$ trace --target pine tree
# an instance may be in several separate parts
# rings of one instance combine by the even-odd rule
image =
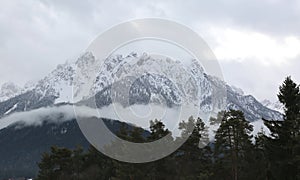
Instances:
[[[284,136],[288,136],[286,137],[281,137],[284,138],[290,138],[292,139],[298,136],[299,136],[300,130],[300,123],[299,119],[300,111],[300,92],[299,85],[296,84],[291,78],[292,77],[287,77],[283,83],[283,85],[279,88],[280,90],[278,96],[279,101],[284,105],[284,110],[285,112],[283,126],[283,130],[280,135]]]
[[[266,150],[267,137],[264,130],[262,128],[261,130],[255,137],[254,153],[252,159],[253,157],[251,164],[252,165],[250,168],[252,174],[255,175],[255,179],[259,180],[274,179],[272,178],[271,177],[271,173],[267,156],[267,148]]]
[[[117,179],[128,179],[132,180],[139,179],[148,179],[146,175],[144,175],[148,172],[147,169],[148,165],[146,164],[138,164],[122,162],[114,160],[113,163],[114,168],[115,166],[115,176],[113,176]],[[126,126],[128,125],[122,124],[119,131],[117,135],[124,140],[136,143],[142,143],[146,142],[146,138],[143,136],[144,130],[144,129],[137,127],[133,127],[130,129]],[[114,148],[119,148],[120,152],[126,155],[126,154],[130,149],[125,145],[121,146],[123,145],[118,144],[118,147],[115,147],[113,143],[112,146]]]
[[[37,179],[41,179],[45,180],[49,179],[50,180],[55,179],[59,180],[60,179],[70,179],[71,176],[73,171],[72,166],[72,151],[66,148],[59,148],[55,146],[51,147],[51,153],[44,153],[42,157],[42,161],[39,164],[40,170]]]
[[[226,179],[232,179],[236,180],[239,179],[243,179],[246,175],[243,173],[246,168],[248,160],[251,159],[249,156],[253,147],[251,140],[252,136],[250,134],[253,130],[253,128],[245,118],[242,112],[234,110],[229,111],[225,113],[220,126],[218,130],[215,137],[215,157],[217,162],[216,167],[216,174]]]
[[[49,153],[43,153],[41,162],[38,164],[39,168],[38,177],[37,175],[37,180],[50,180],[54,178],[55,176],[54,171],[53,173],[53,168],[52,161],[51,157]]]
[[[86,154],[84,152],[83,148],[81,146],[77,146],[72,152],[71,160],[72,170],[72,178],[75,179],[82,179],[82,172],[83,172],[85,168],[86,158]]]
[[[148,167],[147,166],[148,170],[149,179],[173,179],[171,178],[174,174],[172,167],[173,168],[172,164],[174,163],[172,158],[169,156],[150,163],[147,163]],[[164,124],[163,122],[156,119],[154,121],[150,120],[150,136],[146,138],[148,142],[151,142],[164,138],[164,142],[165,148],[169,148],[170,144],[173,140],[172,136],[166,136],[171,132],[167,129],[166,129]]]
[[[173,156],[175,157],[176,163],[178,163],[180,167],[178,169],[177,173],[177,177],[181,177],[183,179],[207,179],[210,177],[211,153],[210,148],[208,145],[208,133],[204,123],[200,118],[195,119],[191,116],[185,123],[184,121],[179,124],[179,129],[182,130],[180,138],[184,138],[188,137],[184,144],[175,152]]]
[[[115,173],[116,169],[114,165],[114,160],[104,155],[95,148],[96,147],[90,146],[85,156],[86,158],[84,163],[84,167],[85,167],[82,173],[83,180],[88,179],[94,179],[105,180],[115,176]]]
[[[165,126],[162,121],[160,121],[156,119],[153,122],[151,119],[150,124],[150,129],[151,133],[149,137],[148,138],[147,137],[148,141],[154,141],[160,139],[164,137],[169,133],[171,132],[167,129],[165,129]]]
[[[284,106],[284,110],[285,112],[283,121],[269,121],[265,120],[266,126],[270,129],[271,133],[271,137],[267,139],[266,146],[266,150],[268,154],[268,158],[270,163],[270,168],[272,173],[272,177],[279,179],[291,179],[300,178],[300,159],[299,161],[300,153],[300,143],[299,139],[300,131],[300,90],[299,86],[290,78],[292,77],[287,77],[282,84],[279,89],[278,99]]]

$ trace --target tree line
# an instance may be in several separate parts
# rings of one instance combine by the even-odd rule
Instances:
[[[288,76],[279,89],[278,99],[284,106],[284,121],[268,120],[264,120],[264,124],[269,128],[271,134],[267,135],[262,129],[254,138],[252,135],[253,127],[245,118],[243,112],[231,109],[231,110],[219,113],[217,117],[210,119],[210,125],[220,125],[215,134],[215,141],[203,144],[200,143],[208,142],[208,131],[203,121],[199,118],[190,117],[187,121],[183,121],[178,125],[181,132],[181,139],[185,136],[189,136],[183,145],[170,155],[164,158],[153,162],[138,164],[125,163],[109,158],[98,151],[92,146],[86,151],[79,147],[75,149],[52,147],[50,152],[45,152],[39,165],[38,180],[76,180],[97,179],[102,180],[113,179],[138,180],[143,179],[174,180],[191,180],[195,179],[204,180],[250,180],[254,179],[261,180],[295,180],[300,179],[300,105],[300,93],[299,86]],[[154,141],[167,135],[169,131],[161,121],[155,120],[150,122],[150,134],[147,136],[143,135],[144,130],[138,127],[130,128],[124,123],[120,128],[117,134],[120,138],[137,143]],[[193,126],[193,131],[189,132],[187,128]],[[176,141],[176,137],[168,140],[171,141]]]

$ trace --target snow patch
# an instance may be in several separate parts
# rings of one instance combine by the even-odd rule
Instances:
[[[14,105],[14,106],[4,113],[4,115],[7,115],[8,114],[17,108],[18,104],[18,103]]]

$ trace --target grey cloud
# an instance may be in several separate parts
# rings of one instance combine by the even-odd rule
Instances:
[[[25,112],[17,112],[2,118],[0,124],[0,129],[2,129],[10,125],[18,122],[22,122],[21,124],[25,126],[37,126],[42,124],[45,120],[58,123],[61,121],[68,121],[74,119],[75,117],[74,111],[72,106],[63,106],[59,107],[50,107],[37,109]],[[58,118],[60,117],[65,117],[63,118]]]
[[[57,64],[63,63],[68,59],[76,58],[98,34],[114,24],[134,18],[151,17],[162,17],[177,21],[197,29],[206,41],[214,45],[214,37],[210,37],[206,29],[210,26],[232,27],[265,33],[271,36],[287,36],[292,35],[299,36],[300,28],[300,2],[295,0],[254,0],[250,1],[228,0],[204,1],[193,0],[187,1],[180,0],[146,1],[130,0],[126,1],[96,0],[79,1],[63,0],[34,0],[22,1],[13,0],[1,2],[0,11],[0,84],[8,81],[12,81],[22,85],[29,80],[38,80],[55,68]],[[300,77],[296,67],[300,67],[299,59],[291,61],[292,65],[281,68],[273,67],[266,69],[258,61],[250,60],[241,64],[234,62],[223,62],[225,78],[235,85],[244,88],[246,92],[253,93],[259,97],[268,96],[270,90],[275,93],[277,86],[288,72],[294,76]],[[261,81],[255,82],[258,78]]]
[[[146,12],[149,16],[156,10],[147,5],[143,5],[139,0],[137,4],[133,2],[117,1],[113,3],[110,1],[80,1],[76,2],[72,1],[36,1],[30,0],[25,2],[11,0],[13,1],[3,2],[0,8],[0,58],[1,62],[0,73],[0,84],[8,81],[12,81],[22,85],[26,81],[32,79],[37,80],[46,75],[59,64],[63,63],[68,59],[76,58],[100,32],[115,24],[129,19],[138,17],[137,12]],[[138,15],[143,17],[143,14]]]
[[[227,26],[238,26],[246,29],[250,29],[276,35],[295,34],[299,35],[300,25],[299,16],[300,18],[300,5],[299,1],[293,0],[286,1],[284,0],[255,0],[249,1],[241,0],[242,1],[233,0],[200,1],[195,0],[191,1],[182,1],[179,0],[175,1],[164,1],[164,7],[168,16],[180,19],[184,22],[193,22],[217,24]]]
[[[222,69],[225,79],[229,84],[236,85],[244,90],[246,94],[250,94],[256,96],[260,100],[268,99],[276,101],[279,87],[282,83],[285,77],[292,76],[292,79],[299,84],[300,82],[300,73],[299,69],[300,65],[300,56],[297,57],[280,65],[265,65],[260,63],[258,59],[249,59],[246,61],[240,62],[236,61],[226,62],[227,61],[221,62]]]

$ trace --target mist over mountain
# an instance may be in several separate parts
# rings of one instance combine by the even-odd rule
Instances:
[[[111,87],[123,86],[127,86],[130,91],[129,96],[124,96],[123,98],[129,98],[129,105],[137,104],[158,103],[164,104],[165,103],[169,106],[180,103],[183,96],[183,88],[198,89],[198,92],[193,92],[192,96],[188,97],[188,103],[194,103],[194,96],[200,96],[201,104],[197,104],[202,111],[207,111],[216,110],[225,103],[227,109],[231,108],[241,110],[244,112],[248,120],[253,121],[261,118],[278,120],[282,119],[281,113],[270,108],[270,106],[265,106],[252,96],[243,94],[241,89],[229,85],[225,82],[215,77],[205,74],[203,68],[197,64],[195,59],[187,70],[182,68],[180,62],[167,59],[156,59],[146,54],[139,55],[132,53],[126,56],[118,55],[114,55],[106,59],[100,69],[93,69],[96,74],[95,80],[89,91],[85,92],[82,87],[86,79],[90,78],[89,72],[94,65],[96,59],[91,53],[87,52],[80,57],[76,62],[71,63],[67,63],[60,65],[45,77],[36,83],[23,89],[17,88],[12,85],[7,86],[3,89],[11,89],[9,93],[5,93],[9,90],[1,90],[2,98],[0,102],[0,117],[11,113],[30,110],[62,103],[76,103],[94,96],[96,96],[96,103],[99,107],[111,104]],[[135,76],[131,72],[143,75],[129,84],[118,84],[116,77]],[[165,74],[145,73],[149,69],[158,69]],[[79,71],[82,75],[80,80],[76,75]],[[192,77],[188,76],[185,71],[189,71]],[[217,90],[222,90],[221,94],[217,94]],[[127,99],[123,99],[124,101],[119,103],[124,104]],[[176,86],[183,84],[185,87]],[[120,102],[122,97],[117,97]],[[119,81],[123,83],[127,81]],[[71,91],[74,87],[74,92]]]
[[[89,106],[90,102],[94,108],[104,109],[103,112],[107,112],[106,123],[115,133],[120,125],[119,120],[106,109],[115,103],[120,104],[123,109],[135,107],[142,107],[148,104],[162,105],[170,109],[175,109],[181,105],[192,105],[198,108],[202,112],[211,112],[216,113],[224,108],[243,111],[247,120],[255,123],[262,118],[276,120],[282,120],[282,113],[265,101],[261,103],[251,95],[245,95],[241,89],[230,85],[218,78],[208,75],[196,60],[191,60],[190,66],[183,68],[180,62],[169,59],[163,59],[150,56],[145,53],[140,55],[133,53],[126,56],[114,55],[104,60],[104,64],[97,69],[95,65],[96,60],[92,53],[86,52],[74,62],[60,65],[37,83],[28,83],[25,88],[21,88],[11,83],[5,84],[1,87],[0,96],[0,143],[1,149],[0,153],[2,157],[0,163],[1,174],[7,176],[24,174],[24,172],[35,175],[37,168],[36,164],[40,159],[40,154],[48,150],[50,146],[55,145],[72,148],[79,144],[87,148],[89,144],[82,134],[75,120],[75,115],[72,105],[78,106],[83,104]],[[87,80],[91,78],[91,72],[95,74],[95,79],[88,90],[84,87]],[[139,122],[135,120],[134,125],[140,126]],[[185,89],[191,90],[186,93]],[[176,122],[168,122],[171,124]]]

